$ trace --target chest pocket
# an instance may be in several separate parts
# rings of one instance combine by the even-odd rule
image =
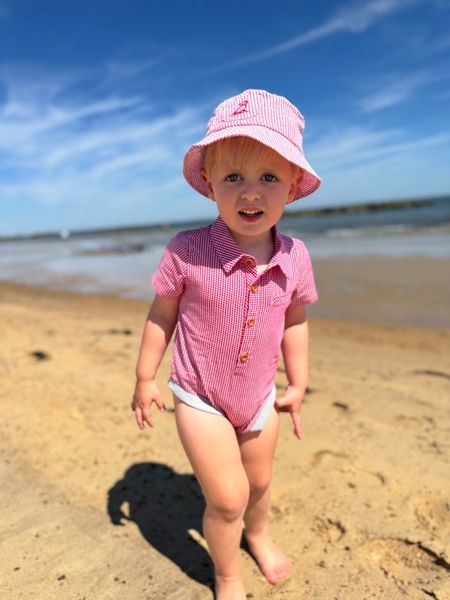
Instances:
[[[291,301],[291,294],[289,293],[284,293],[286,294],[279,295],[271,299],[270,306],[275,307],[288,307]]]

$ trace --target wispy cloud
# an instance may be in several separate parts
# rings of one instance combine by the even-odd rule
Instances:
[[[63,101],[65,89],[64,81],[70,81],[69,88],[73,83],[73,78],[55,78],[43,92],[40,85],[31,81],[26,95],[22,86],[23,74],[9,69],[7,78],[2,78],[6,88],[6,101],[0,108],[0,157],[3,171],[0,189],[2,200],[25,200],[38,204],[59,204],[75,202],[77,198],[105,198],[110,192],[116,198],[140,186],[142,196],[163,187],[168,178],[172,180],[175,164],[178,172],[183,152],[194,135],[198,135],[203,127],[202,107],[182,107],[163,115],[146,98],[137,96],[113,95],[100,99],[73,98]]]
[[[422,56],[426,56],[443,52],[447,51],[450,47],[450,33],[441,37],[426,40],[426,41],[420,49]]]
[[[359,1],[347,3],[321,24],[280,44],[273,46],[239,59],[219,66],[211,71],[222,71],[258,62],[274,56],[288,52],[296,48],[339,33],[359,33],[363,32],[387,15],[407,8],[417,2],[417,0],[372,0],[368,2]]]
[[[367,94],[357,102],[358,107],[364,112],[371,113],[382,109],[400,104],[406,101],[421,88],[448,80],[450,77],[449,64],[443,65],[434,65],[430,66],[426,69],[420,70],[413,73],[391,73],[383,76],[375,82],[372,80],[371,85],[376,85],[376,91]]]
[[[376,131],[368,129],[349,126],[341,130],[328,133],[308,147],[308,154],[311,158],[312,164],[320,165],[322,169],[329,172],[337,170],[345,170],[359,165],[389,157],[401,156],[406,157],[424,149],[450,143],[450,133],[441,133],[420,137],[407,137],[404,131],[396,129],[381,129]]]
[[[379,86],[381,89],[375,93],[371,94],[360,100],[359,105],[364,112],[372,112],[392,106],[403,102],[408,99],[413,92],[430,81],[431,77],[428,72],[422,72],[406,76],[400,76],[389,82],[386,82]]]
[[[106,66],[106,79],[114,81],[123,81],[134,78],[141,75],[161,62],[162,58],[154,58],[146,60],[132,61],[126,61],[122,60],[110,61]]]
[[[446,90],[436,95],[436,98],[440,99],[444,99],[445,100],[448,98],[450,98],[450,90]]]

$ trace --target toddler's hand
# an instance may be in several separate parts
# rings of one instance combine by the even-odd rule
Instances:
[[[161,411],[165,410],[164,404],[159,392],[158,386],[154,380],[137,380],[131,405],[131,409],[135,412],[135,416],[138,427],[142,430],[144,429],[144,421],[151,427],[153,427],[153,420],[151,414],[151,406],[153,401]]]
[[[285,394],[275,401],[275,409],[279,412],[289,412],[294,426],[294,434],[298,439],[302,439],[302,434],[299,411],[304,395],[304,391],[294,386],[289,385],[286,390]]]

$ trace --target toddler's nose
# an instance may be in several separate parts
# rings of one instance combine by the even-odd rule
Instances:
[[[258,185],[255,185],[247,184],[241,193],[241,198],[247,201],[255,201],[260,199],[261,197],[261,192]]]

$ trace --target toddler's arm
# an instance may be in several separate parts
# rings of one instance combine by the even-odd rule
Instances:
[[[297,438],[301,439],[302,435],[301,430],[299,411],[306,390],[308,378],[308,325],[306,319],[306,311],[304,306],[296,306],[288,309],[285,316],[285,329],[282,344],[282,349],[288,385],[287,389],[284,395],[276,401],[276,408],[280,411],[290,413],[294,427],[294,433]]]
[[[160,410],[165,410],[164,404],[160,396],[158,387],[155,380],[157,370],[176,326],[178,315],[179,299],[169,299],[156,296],[151,306],[144,329],[136,370],[136,384],[131,407],[135,414],[136,422],[140,429],[144,429],[144,421],[153,428],[153,421],[151,415],[151,406],[154,401]]]

